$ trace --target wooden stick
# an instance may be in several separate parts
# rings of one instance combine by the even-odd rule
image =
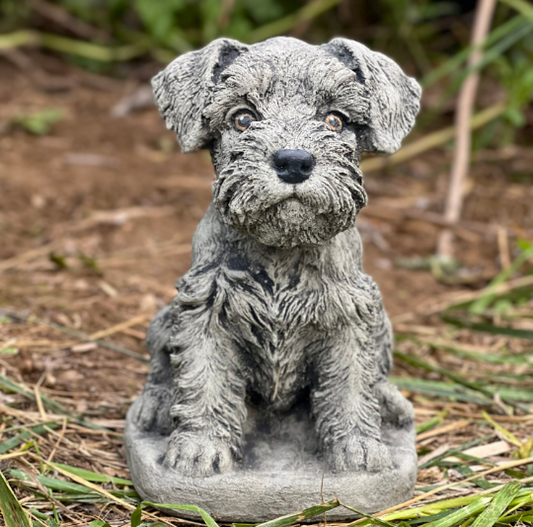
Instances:
[[[85,342],[95,342],[101,347],[121,353],[144,362],[149,362],[148,358],[123,347],[108,343],[100,339],[92,339],[90,335],[68,328],[56,323],[47,321],[33,316],[24,316],[8,311],[0,311],[1,314],[22,322],[32,322],[46,326],[76,338]]]
[[[41,398],[39,389],[37,385],[34,385],[34,390],[35,398],[41,419],[44,421],[48,421],[48,417],[44,408]]]
[[[507,229],[500,225],[498,225],[497,232],[498,247],[499,249],[500,263],[502,270],[511,266],[511,262],[508,239]]]
[[[474,49],[468,60],[468,67],[473,69],[472,73],[466,79],[459,94],[456,113],[456,130],[454,155],[450,180],[450,184],[446,201],[444,217],[455,224],[460,218],[463,200],[463,184],[467,174],[470,162],[471,136],[470,122],[479,80],[479,71],[474,69],[482,58],[483,53],[480,46],[485,39],[489,30],[495,6],[497,0],[478,0],[474,22],[471,43]],[[437,254],[443,257],[451,257],[453,253],[453,230],[445,229],[440,233],[437,245]]]
[[[452,423],[420,434],[417,437],[417,441],[420,441],[430,437],[432,437],[453,431],[455,431],[468,425],[471,423],[471,420],[463,420]]]
[[[111,335],[122,330],[138,324],[150,318],[152,318],[153,314],[144,313],[128,320],[120,323],[101,331],[91,334],[90,339],[97,340]]]
[[[2,261],[0,261],[0,273],[27,262],[35,258],[48,254],[56,248],[58,241],[54,241],[47,244],[37,248],[29,250],[28,251]]]
[[[68,421],[66,416],[63,416],[63,420],[62,429],[60,434],[47,460],[48,462],[52,462],[56,452],[59,445],[63,439],[66,431]]]

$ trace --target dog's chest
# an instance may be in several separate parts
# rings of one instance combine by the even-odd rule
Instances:
[[[317,330],[308,318],[313,308],[308,303],[308,297],[301,289],[299,276],[286,273],[282,270],[271,267],[252,270],[243,281],[238,282],[233,289],[233,295],[239,302],[237,315],[233,318],[236,334],[240,335],[240,347],[244,355],[244,360],[250,365],[250,374],[254,381],[253,389],[273,405],[281,407],[292,404],[293,398],[306,383],[308,360],[305,352],[309,344],[316,338]]]
[[[233,291],[232,295],[239,303],[234,321],[239,325],[245,334],[251,333],[253,337],[249,343],[264,350],[268,359],[279,360],[285,351],[285,345],[295,334],[299,334],[303,331],[309,331],[310,317],[313,310],[313,305],[309,304],[309,296],[301,286],[301,276],[296,273],[290,273],[278,266],[254,266],[239,280],[233,283]]]
[[[350,296],[345,285],[335,283],[315,267],[309,267],[301,263],[274,262],[250,265],[246,272],[235,275],[230,288],[231,321],[234,329],[233,334],[239,336],[239,345],[250,368],[250,372],[256,383],[254,389],[273,404],[281,407],[292,402],[292,398],[306,385],[312,361],[312,350],[319,349],[330,331],[336,326],[346,310],[338,304],[349,301],[346,296],[340,301],[339,291],[343,290]]]

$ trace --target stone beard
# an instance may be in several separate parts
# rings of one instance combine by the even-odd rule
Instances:
[[[209,148],[217,177],[213,187],[213,201],[194,236],[191,270],[177,282],[178,293],[172,303],[155,317],[146,336],[152,364],[145,389],[128,414],[126,449],[134,483],[143,498],[182,502],[188,491],[194,504],[196,491],[224,520],[263,520],[317,503],[315,488],[326,465],[325,487],[353,506],[374,511],[412,496],[416,467],[412,405],[386,380],[391,368],[392,331],[376,285],[362,270],[362,244],[355,225],[358,212],[368,203],[359,166],[361,152],[393,153],[412,127],[419,108],[420,87],[391,60],[355,42],[339,38],[319,47],[289,38],[276,38],[251,46],[219,38],[204,49],[182,55],[152,80],[156,102],[169,128],[175,131],[184,153]],[[251,485],[245,507],[228,498],[246,480]],[[294,502],[279,503],[287,481],[292,482]],[[349,518],[347,511],[331,518]]]

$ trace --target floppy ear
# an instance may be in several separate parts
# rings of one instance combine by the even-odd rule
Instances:
[[[408,134],[414,124],[416,115],[419,111],[421,91],[419,84],[412,78],[406,76],[398,65],[383,54],[372,51],[365,46],[357,42],[342,38],[337,38],[322,46],[325,51],[334,56],[356,74],[354,82],[358,82],[362,98],[366,99],[360,107],[365,107],[364,114],[364,121],[360,140],[362,151],[382,153],[393,153],[400,148],[402,139]]]
[[[208,125],[202,115],[203,110],[209,103],[215,87],[224,69],[230,65],[239,55],[249,49],[246,45],[234,40],[222,38],[214,41],[207,46],[200,50],[186,53],[176,59],[152,79],[155,101],[166,123],[167,128],[176,131],[178,141],[183,152],[188,153],[208,147],[212,137]]]

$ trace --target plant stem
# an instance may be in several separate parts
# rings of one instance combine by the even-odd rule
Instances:
[[[463,199],[463,184],[467,174],[470,161],[471,137],[470,121],[479,81],[479,72],[473,72],[465,81],[459,94],[456,115],[456,144],[448,193],[444,213],[445,219],[455,223],[460,219]],[[483,54],[480,46],[484,41],[489,30],[496,3],[496,0],[479,0],[477,7],[472,34],[472,43],[474,49],[468,60],[468,68],[474,68],[481,61]],[[437,254],[442,257],[453,257],[453,230],[445,229],[440,233],[437,245]]]

